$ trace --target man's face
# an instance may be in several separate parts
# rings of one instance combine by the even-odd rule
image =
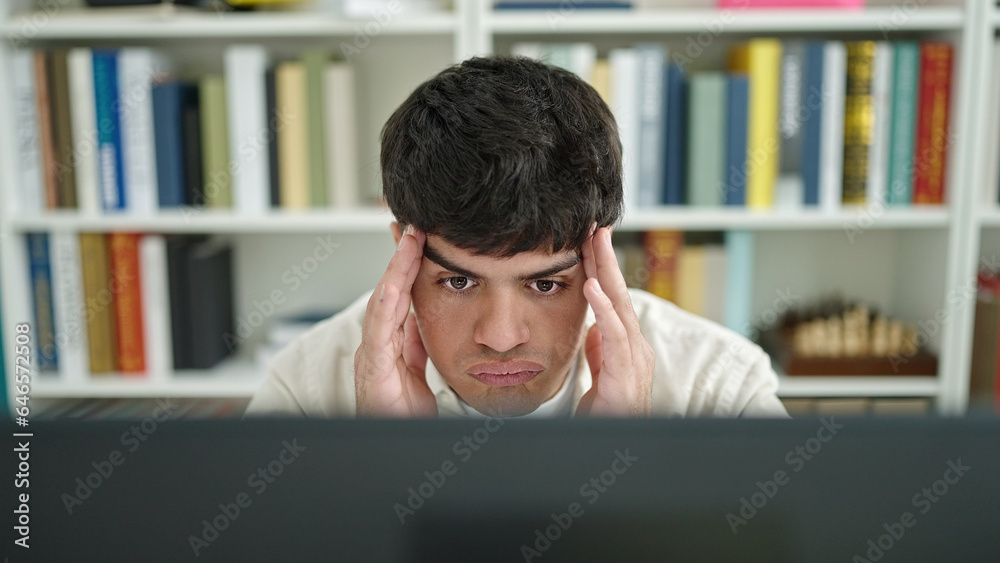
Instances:
[[[566,251],[553,254],[540,251],[525,252],[506,259],[477,255],[449,244],[438,236],[428,235],[421,267],[412,289],[412,301],[422,339],[429,357],[453,390],[467,403],[484,414],[514,416],[530,413],[557,392],[565,379],[582,343],[587,302],[582,290],[586,277],[578,252]]]

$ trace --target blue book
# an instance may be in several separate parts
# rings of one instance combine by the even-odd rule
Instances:
[[[40,370],[55,370],[58,366],[58,356],[55,338],[55,329],[52,281],[48,233],[28,233],[26,237],[33,302],[32,302],[35,322],[31,329],[34,335],[34,355]]]
[[[666,112],[665,157],[664,184],[662,198],[662,203],[669,205],[685,205],[686,180],[687,116],[687,79],[682,66],[678,64],[669,64],[664,77],[666,94],[665,98]]]
[[[184,108],[197,102],[197,90],[194,85],[180,82],[169,82],[153,86],[152,90],[154,133],[155,137],[159,207],[164,208],[185,206],[185,169],[183,123]]]
[[[752,231],[736,230],[725,232],[725,246],[727,259],[725,287],[725,311],[724,316],[725,326],[746,337],[752,337],[752,309],[751,304],[754,255],[754,235]]]
[[[93,54],[94,87],[98,145],[98,173],[102,207],[106,211],[124,210],[126,206],[123,167],[117,61],[117,52],[113,50],[100,50],[94,49]]]
[[[663,158],[664,136],[667,124],[664,108],[664,82],[666,51],[663,46],[656,44],[641,44],[635,46],[638,62],[638,80],[637,89],[639,100],[639,184],[637,204],[641,207],[651,207],[660,204],[665,162]]]
[[[749,94],[749,81],[747,75],[730,75],[728,80],[727,105],[727,127],[726,168],[724,176],[725,188],[724,205],[746,206],[746,179]]]
[[[802,143],[801,164],[803,183],[803,203],[807,206],[819,206],[820,158],[822,128],[824,57],[825,41],[809,41],[806,46],[805,79],[802,91],[802,101],[800,105],[802,109]]]

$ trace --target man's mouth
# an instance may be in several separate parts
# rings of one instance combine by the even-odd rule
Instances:
[[[484,384],[492,386],[509,386],[523,384],[533,379],[545,368],[536,362],[520,361],[508,361],[506,362],[485,362],[473,365],[468,371],[471,376]]]

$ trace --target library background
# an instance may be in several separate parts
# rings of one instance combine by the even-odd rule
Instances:
[[[447,66],[481,53],[520,54],[567,68],[589,81],[614,110],[624,144],[627,212],[613,239],[627,280],[754,339],[770,353],[780,377],[779,395],[792,414],[911,415],[993,411],[999,403],[1000,281],[1000,8],[994,0],[823,0],[819,1],[681,0],[522,2],[475,0],[325,0],[264,4],[257,2],[92,6],[79,0],[0,0],[0,374],[9,413],[30,399],[32,416],[95,418],[145,416],[161,398],[180,404],[179,416],[198,418],[238,416],[264,377],[267,360],[288,341],[374,287],[393,250],[389,213],[379,202],[378,135],[384,121],[414,87]],[[24,399],[16,363],[31,339],[30,396]]]

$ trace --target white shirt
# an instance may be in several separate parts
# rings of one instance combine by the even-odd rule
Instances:
[[[641,290],[629,289],[641,330],[656,356],[652,396],[653,416],[695,416],[728,417],[747,416],[788,417],[776,394],[778,381],[767,354],[746,338],[716,323],[684,311],[672,303]],[[274,414],[316,417],[352,417],[356,415],[353,361],[359,343],[369,292],[335,316],[321,322],[280,351],[269,364],[267,377],[247,406],[246,416]],[[539,415],[558,415],[566,411],[561,407],[568,403],[570,416],[574,413],[581,397],[592,385],[592,377],[581,347],[574,369],[558,393],[540,407]],[[432,362],[428,361],[426,375],[428,386],[436,398],[440,417],[462,417],[474,414],[447,384]],[[588,308],[585,323],[588,328],[595,323],[593,311]]]

